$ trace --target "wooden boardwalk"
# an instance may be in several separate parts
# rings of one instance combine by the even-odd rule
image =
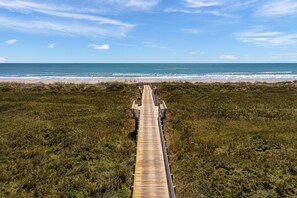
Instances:
[[[154,105],[151,87],[145,84],[143,91],[142,102],[142,106],[138,109],[140,109],[140,115],[137,148],[136,165],[135,169],[134,186],[133,197],[145,197],[150,198],[157,197],[164,198],[169,197],[169,192],[167,183],[165,166],[161,142],[159,129],[158,122],[158,107]]]

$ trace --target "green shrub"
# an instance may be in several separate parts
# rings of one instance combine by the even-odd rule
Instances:
[[[130,189],[134,159],[135,143],[129,138],[129,134],[134,130],[134,122],[131,118],[129,109],[136,94],[135,85],[109,84],[88,85],[84,84],[57,84],[49,85],[37,84],[33,85],[17,84],[0,84],[0,193],[0,197],[109,197],[122,197],[130,194]]]
[[[297,178],[296,174],[297,154],[297,83],[259,84],[244,83],[226,84],[198,84],[164,83],[159,86],[159,92],[162,99],[166,101],[168,109],[168,115],[165,121],[165,131],[169,148],[170,158],[178,197],[292,197],[297,196]]]

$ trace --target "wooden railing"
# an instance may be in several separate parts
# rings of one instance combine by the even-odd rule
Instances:
[[[164,134],[162,121],[166,116],[167,107],[164,101],[161,101],[163,102],[159,104],[157,101],[156,96],[156,90],[154,90],[152,91],[154,102],[155,100],[155,105],[159,107],[158,118],[158,122],[159,130],[161,141],[162,148],[164,161],[166,171],[166,175],[168,187],[169,194],[170,198],[175,198],[175,187],[173,184],[173,175],[171,174],[171,170],[169,160],[165,138]]]
[[[142,98],[143,90],[143,86],[139,86],[139,89],[141,97],[137,100],[136,101],[134,100],[132,104],[131,110],[133,117],[135,120],[135,135],[136,135],[135,139],[136,143],[134,159],[133,172],[132,176],[131,193],[130,197],[132,198],[134,193],[134,189],[135,175],[136,164],[135,164],[137,160],[137,147],[138,137],[139,129],[140,111],[139,106],[143,105],[142,104]]]

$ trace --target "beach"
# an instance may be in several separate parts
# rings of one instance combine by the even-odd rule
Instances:
[[[0,197],[15,197],[19,195],[23,197],[56,195],[60,196],[128,197],[132,194],[133,178],[137,141],[137,122],[132,119],[130,108],[134,100],[143,98],[138,88],[144,84],[154,84],[157,88],[157,100],[164,100],[168,108],[166,118],[162,121],[171,171],[174,177],[172,186],[176,186],[176,196],[181,197],[220,197],[221,195],[244,197],[260,196],[264,197],[268,194],[275,196],[291,196],[297,194],[296,165],[296,117],[296,106],[297,68],[295,64],[276,64],[260,65],[198,64],[134,64],[86,64],[5,64],[0,67],[0,125],[2,164],[0,171],[4,173],[0,189]]]
[[[269,82],[292,81],[297,80],[297,64],[260,64],[256,63],[246,64],[179,64],[173,64],[0,64],[0,82],[36,83],[40,82],[48,84],[60,82],[63,83],[80,83],[95,84],[99,82],[121,82],[125,83],[152,82],[203,82],[207,83],[218,82]]]
[[[39,80],[18,79],[10,79],[8,80],[0,80],[0,83],[11,83],[32,84],[53,84],[57,83],[68,84],[88,84],[109,83],[122,83],[129,84],[150,83],[161,83],[165,82],[170,83],[170,82],[183,83],[231,83],[276,83],[285,82],[292,83],[296,81],[290,80],[239,80],[241,81],[235,80],[203,80],[205,81],[199,80],[201,81],[193,80],[142,80],[66,80],[68,79],[50,80],[45,79]]]

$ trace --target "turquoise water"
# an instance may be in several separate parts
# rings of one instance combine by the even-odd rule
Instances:
[[[0,80],[15,79],[64,79],[73,80],[77,79],[82,80],[196,80],[200,81],[209,80],[297,80],[297,63],[295,64],[0,64]]]

